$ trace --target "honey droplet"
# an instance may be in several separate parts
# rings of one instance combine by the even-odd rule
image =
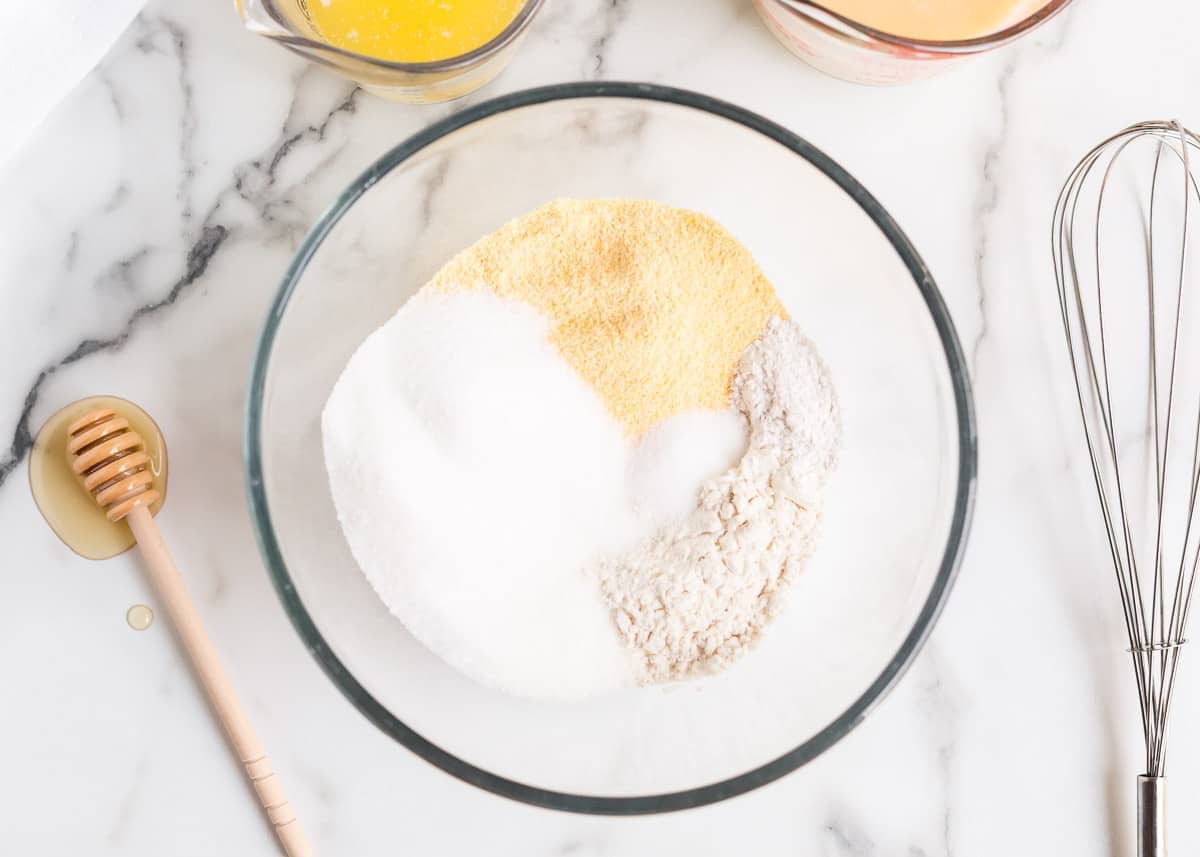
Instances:
[[[167,450],[161,431],[149,415],[134,403],[113,396],[98,396],[81,400],[68,405],[49,418],[37,435],[29,458],[29,480],[36,505],[55,534],[74,552],[87,559],[106,559],[127,551],[135,542],[126,522],[109,523],[104,512],[84,489],[71,469],[67,454],[67,429],[72,422],[92,410],[110,408],[129,421],[130,427],[142,436],[153,477],[153,488],[159,492],[159,498],[149,508],[156,515],[164,500],[167,480]]]
[[[152,609],[147,605],[141,604],[137,604],[130,607],[126,614],[126,620],[129,626],[135,630],[139,631],[143,631],[149,628],[154,620],[154,614]]]

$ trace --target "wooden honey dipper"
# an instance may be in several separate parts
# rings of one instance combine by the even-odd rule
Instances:
[[[310,857],[314,853],[224,670],[149,509],[158,498],[142,438],[125,419],[109,408],[89,412],[68,427],[67,457],[72,470],[113,523],[126,519],[145,560],[148,573],[161,602],[165,605],[208,698],[288,857]]]

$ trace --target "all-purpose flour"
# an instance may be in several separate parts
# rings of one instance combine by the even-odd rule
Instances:
[[[362,344],[334,388],[323,415],[325,457],[335,506],[354,556],[383,601],[424,644],[466,675],[507,691],[530,697],[579,697],[640,683],[674,679],[722,666],[748,646],[778,606],[778,595],[809,556],[819,519],[822,490],[837,454],[837,407],[825,367],[793,322],[774,319],[743,355],[734,378],[732,410],[683,412],[660,421],[633,443],[593,389],[565,361],[548,339],[548,320],[527,304],[477,290],[421,293]]]
[[[667,681],[721,668],[751,645],[765,624],[775,615],[783,589],[799,573],[814,548],[825,484],[836,462],[840,432],[836,400],[828,373],[814,348],[794,322],[771,319],[764,334],[744,352],[733,379],[733,403],[749,422],[749,446],[736,467],[704,483],[688,514],[622,556],[599,565],[598,575],[607,601],[615,610],[615,623],[637,655],[640,682]]]

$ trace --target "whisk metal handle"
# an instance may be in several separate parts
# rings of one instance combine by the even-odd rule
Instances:
[[[1139,775],[1137,785],[1137,808],[1138,818],[1137,841],[1137,857],[1166,857],[1165,820],[1165,778]]]

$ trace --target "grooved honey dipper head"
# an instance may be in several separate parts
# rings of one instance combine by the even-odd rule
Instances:
[[[137,506],[150,506],[160,494],[152,487],[153,475],[148,466],[150,462],[142,437],[130,427],[129,422],[111,409],[100,409],[88,413],[68,426],[67,454],[70,465],[82,484],[113,523],[119,521]]]

